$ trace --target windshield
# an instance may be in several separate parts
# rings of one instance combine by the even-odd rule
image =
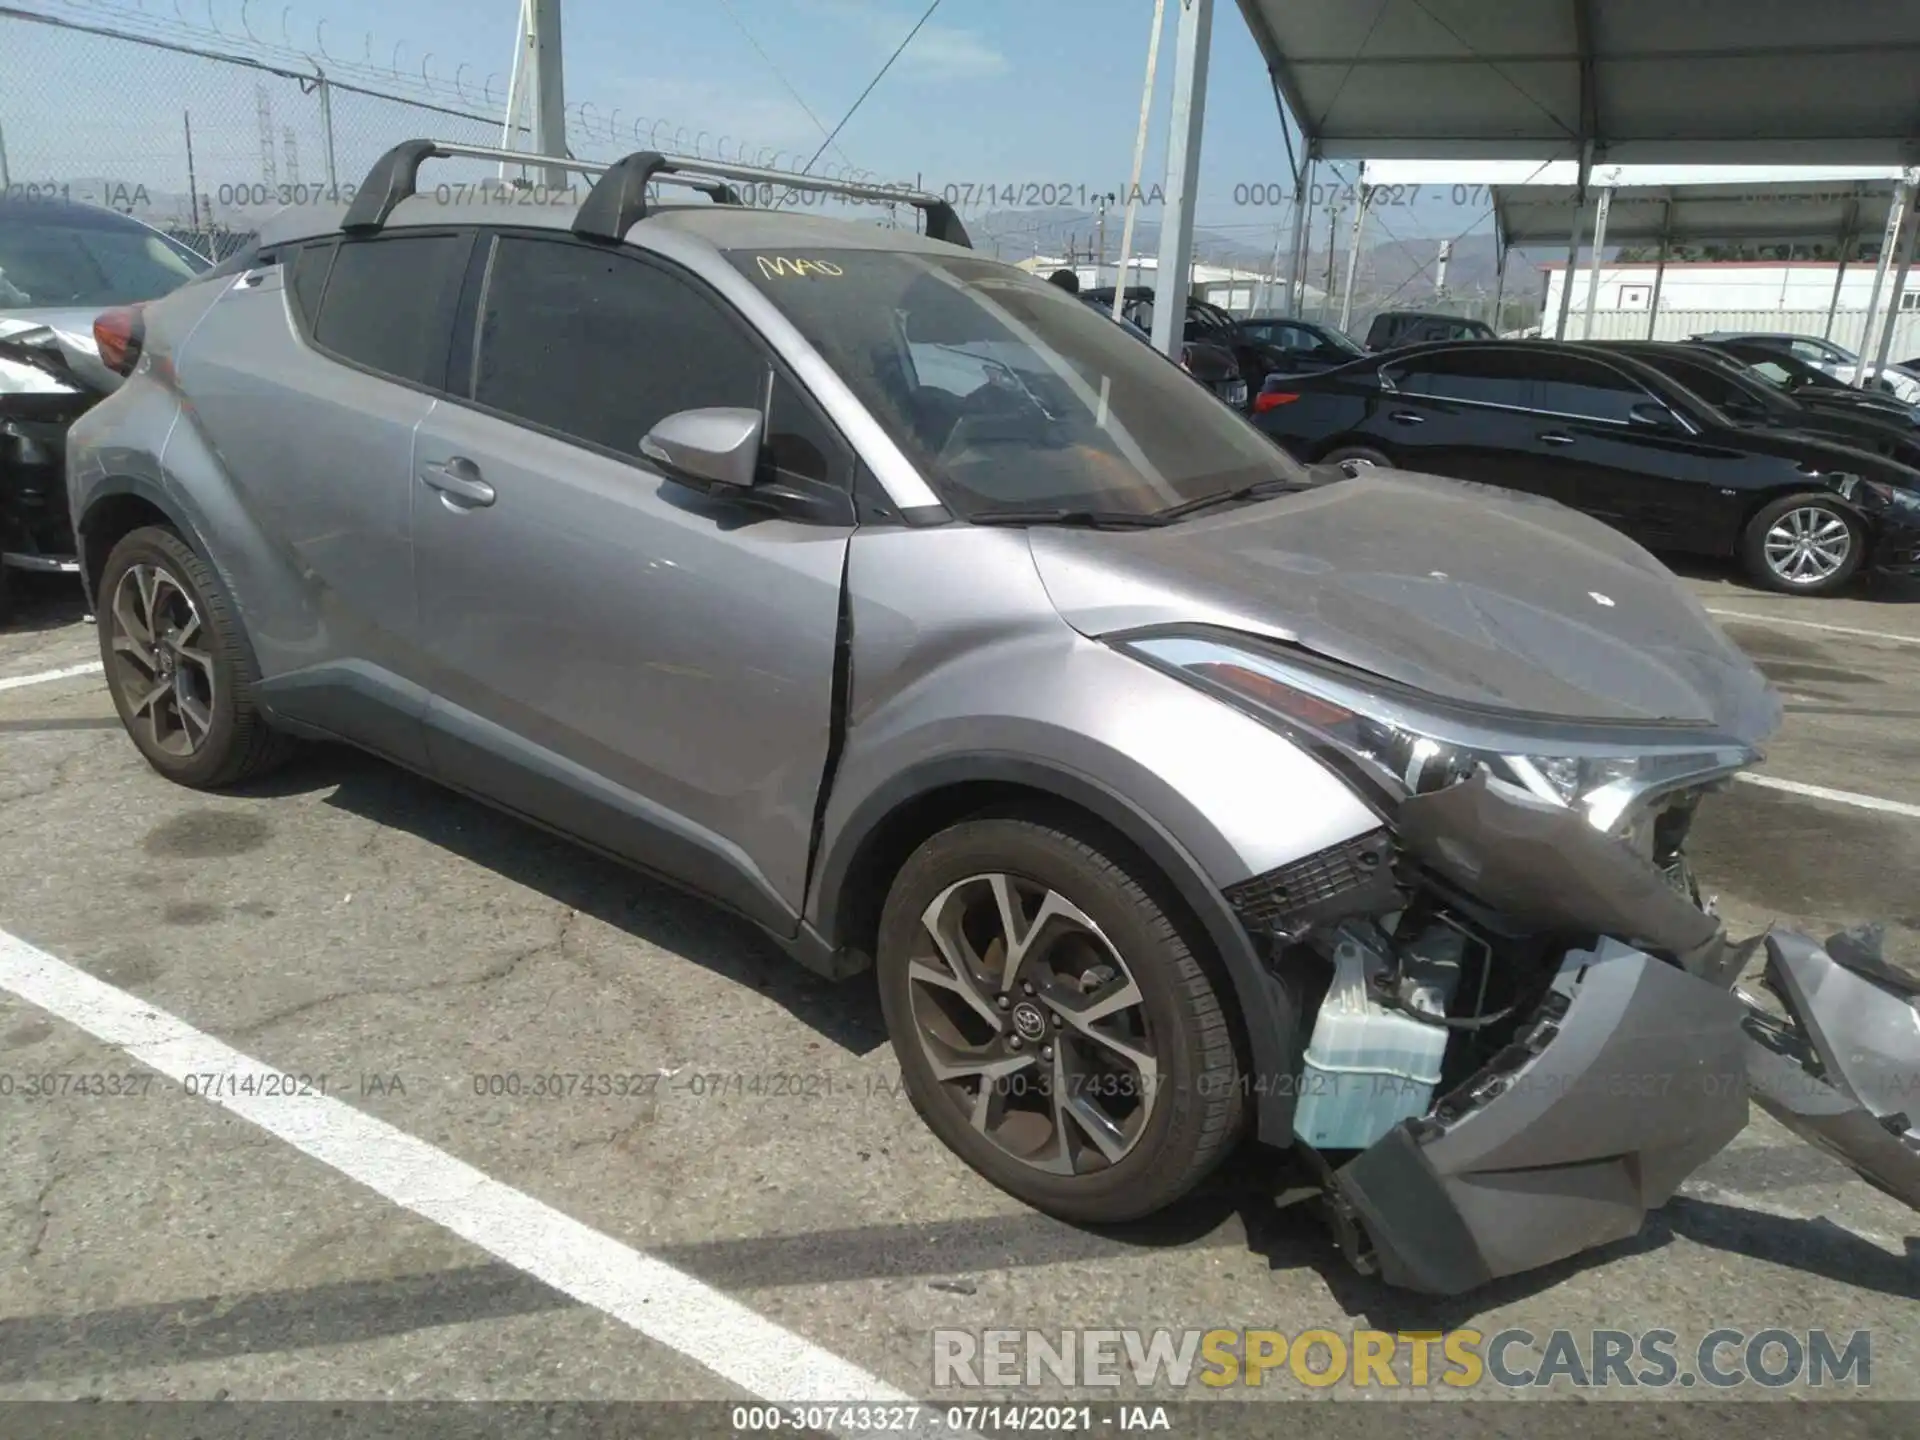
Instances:
[[[772,299],[840,374],[952,509],[966,516],[1044,509],[1149,514],[1268,479],[1300,480],[1305,472],[1257,430],[1154,350],[1074,296],[1003,264],[972,256],[846,249],[775,260],[745,251],[728,256],[744,275]]]
[[[23,217],[15,207],[0,222],[0,308],[107,307],[154,299],[178,287],[208,268],[208,261],[154,230],[130,222],[105,224],[52,217]]]

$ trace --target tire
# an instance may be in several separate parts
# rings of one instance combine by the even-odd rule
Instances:
[[[897,874],[883,910],[875,961],[882,1005],[907,1093],[934,1133],[987,1180],[1037,1209],[1074,1222],[1113,1223],[1155,1213],[1186,1195],[1229,1153],[1241,1130],[1240,1066],[1228,1017],[1208,970],[1156,894],[1157,876],[1112,840],[1096,845],[1051,825],[1013,816],[984,816],[958,823],[923,843]],[[1023,928],[1024,959],[1009,988],[981,978],[1006,955],[1001,891],[990,877],[1001,878]],[[1004,1072],[983,1110],[979,1074],[936,1073],[934,1053],[944,1046],[944,1058],[1025,1066]],[[953,937],[945,951],[969,972],[974,995],[964,995],[928,918]],[[1061,1012],[1112,1006],[1098,1021],[1099,1040]],[[1055,1093],[1086,1106],[1096,1125],[1062,1116]],[[1152,1077],[1115,1047],[1114,1039],[1153,1061]],[[1062,1070],[1072,1077],[1063,1088],[1052,1081]]]
[[[1339,446],[1323,457],[1321,463],[1340,467],[1351,475],[1364,468],[1393,468],[1394,461],[1378,450],[1362,446]]]
[[[1828,495],[1802,494],[1783,497],[1763,507],[1748,524],[1742,538],[1740,557],[1747,575],[1760,585],[1783,594],[1824,595],[1839,591],[1853,578],[1863,561],[1867,538],[1859,519]],[[1801,538],[1826,542],[1804,552],[1795,548]],[[1805,566],[1803,577],[1795,578],[1793,569]]]
[[[111,695],[128,735],[152,767],[169,780],[194,789],[217,789],[258,778],[286,760],[293,743],[270,729],[252,695],[259,675],[250,648],[223,588],[211,568],[170,528],[146,527],[130,532],[114,546],[105,563],[97,593],[97,630]],[[162,616],[158,639],[146,625],[156,607]]]

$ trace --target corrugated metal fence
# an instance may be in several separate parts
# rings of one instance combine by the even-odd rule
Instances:
[[[1652,338],[1659,340],[1683,340],[1693,335],[1718,330],[1803,334],[1817,337],[1827,334],[1826,310],[1753,309],[1749,310],[1669,310],[1662,308],[1655,321]],[[1644,311],[1595,311],[1590,339],[1647,339],[1649,315]],[[1904,312],[1897,319],[1889,359],[1896,362],[1920,354],[1920,312]],[[1867,314],[1862,310],[1842,310],[1836,313],[1829,339],[1858,353],[1865,335]],[[1567,339],[1589,338],[1583,313],[1577,304],[1567,318]],[[1550,327],[1554,316],[1546,317]]]

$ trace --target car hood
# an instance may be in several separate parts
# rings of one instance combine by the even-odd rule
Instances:
[[[91,325],[102,308],[46,308],[0,310],[0,393],[56,393],[66,390],[106,393],[118,387],[121,379],[100,360]]]
[[[1029,543],[1050,598],[1068,623],[1092,637],[1157,625],[1207,625],[1265,636],[1452,702],[1563,720],[1705,724],[1745,744],[1758,744],[1778,726],[1781,704],[1765,679],[1667,569],[1626,537],[1556,502],[1465,482],[1374,469],[1295,494],[1145,530],[1032,529]]]

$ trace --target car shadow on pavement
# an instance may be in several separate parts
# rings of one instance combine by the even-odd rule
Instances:
[[[1760,599],[1815,606],[1805,618],[1817,619],[1818,600],[1788,596],[1752,583],[1732,560],[1691,554],[1659,553],[1656,557],[1679,577],[1729,585],[1735,593]],[[1920,578],[1871,573],[1859,576],[1837,593],[1835,599],[1894,605],[1920,605]]]
[[[1920,1236],[1906,1238],[1906,1256],[1897,1256],[1825,1218],[1798,1219],[1683,1195],[1649,1215],[1639,1234],[1522,1274],[1498,1280],[1460,1297],[1436,1297],[1396,1288],[1351,1267],[1314,1200],[1282,1205],[1273,1197],[1306,1181],[1305,1172],[1286,1156],[1248,1146],[1196,1194],[1159,1215],[1126,1225],[1073,1227],[1120,1250],[1235,1245],[1243,1232],[1246,1251],[1265,1260],[1270,1273],[1314,1272],[1345,1315],[1385,1331],[1445,1331],[1466,1325],[1487,1312],[1549,1290],[1581,1274],[1666,1248],[1679,1238],[1710,1250],[1779,1266],[1863,1290],[1920,1302]],[[1036,1227],[1061,1223],[1034,1216]]]
[[[10,571],[0,580],[7,588],[6,596],[0,599],[0,635],[8,636],[41,633],[69,627],[84,620],[88,613],[78,581],[72,576]]]
[[[856,1055],[866,1055],[888,1042],[871,975],[834,984],[803,968],[751,924],[645,874],[381,760],[342,746],[310,745],[287,768],[233,793],[265,798],[330,790],[325,803],[385,827],[401,830],[569,908],[768,996],[827,1040]]]

